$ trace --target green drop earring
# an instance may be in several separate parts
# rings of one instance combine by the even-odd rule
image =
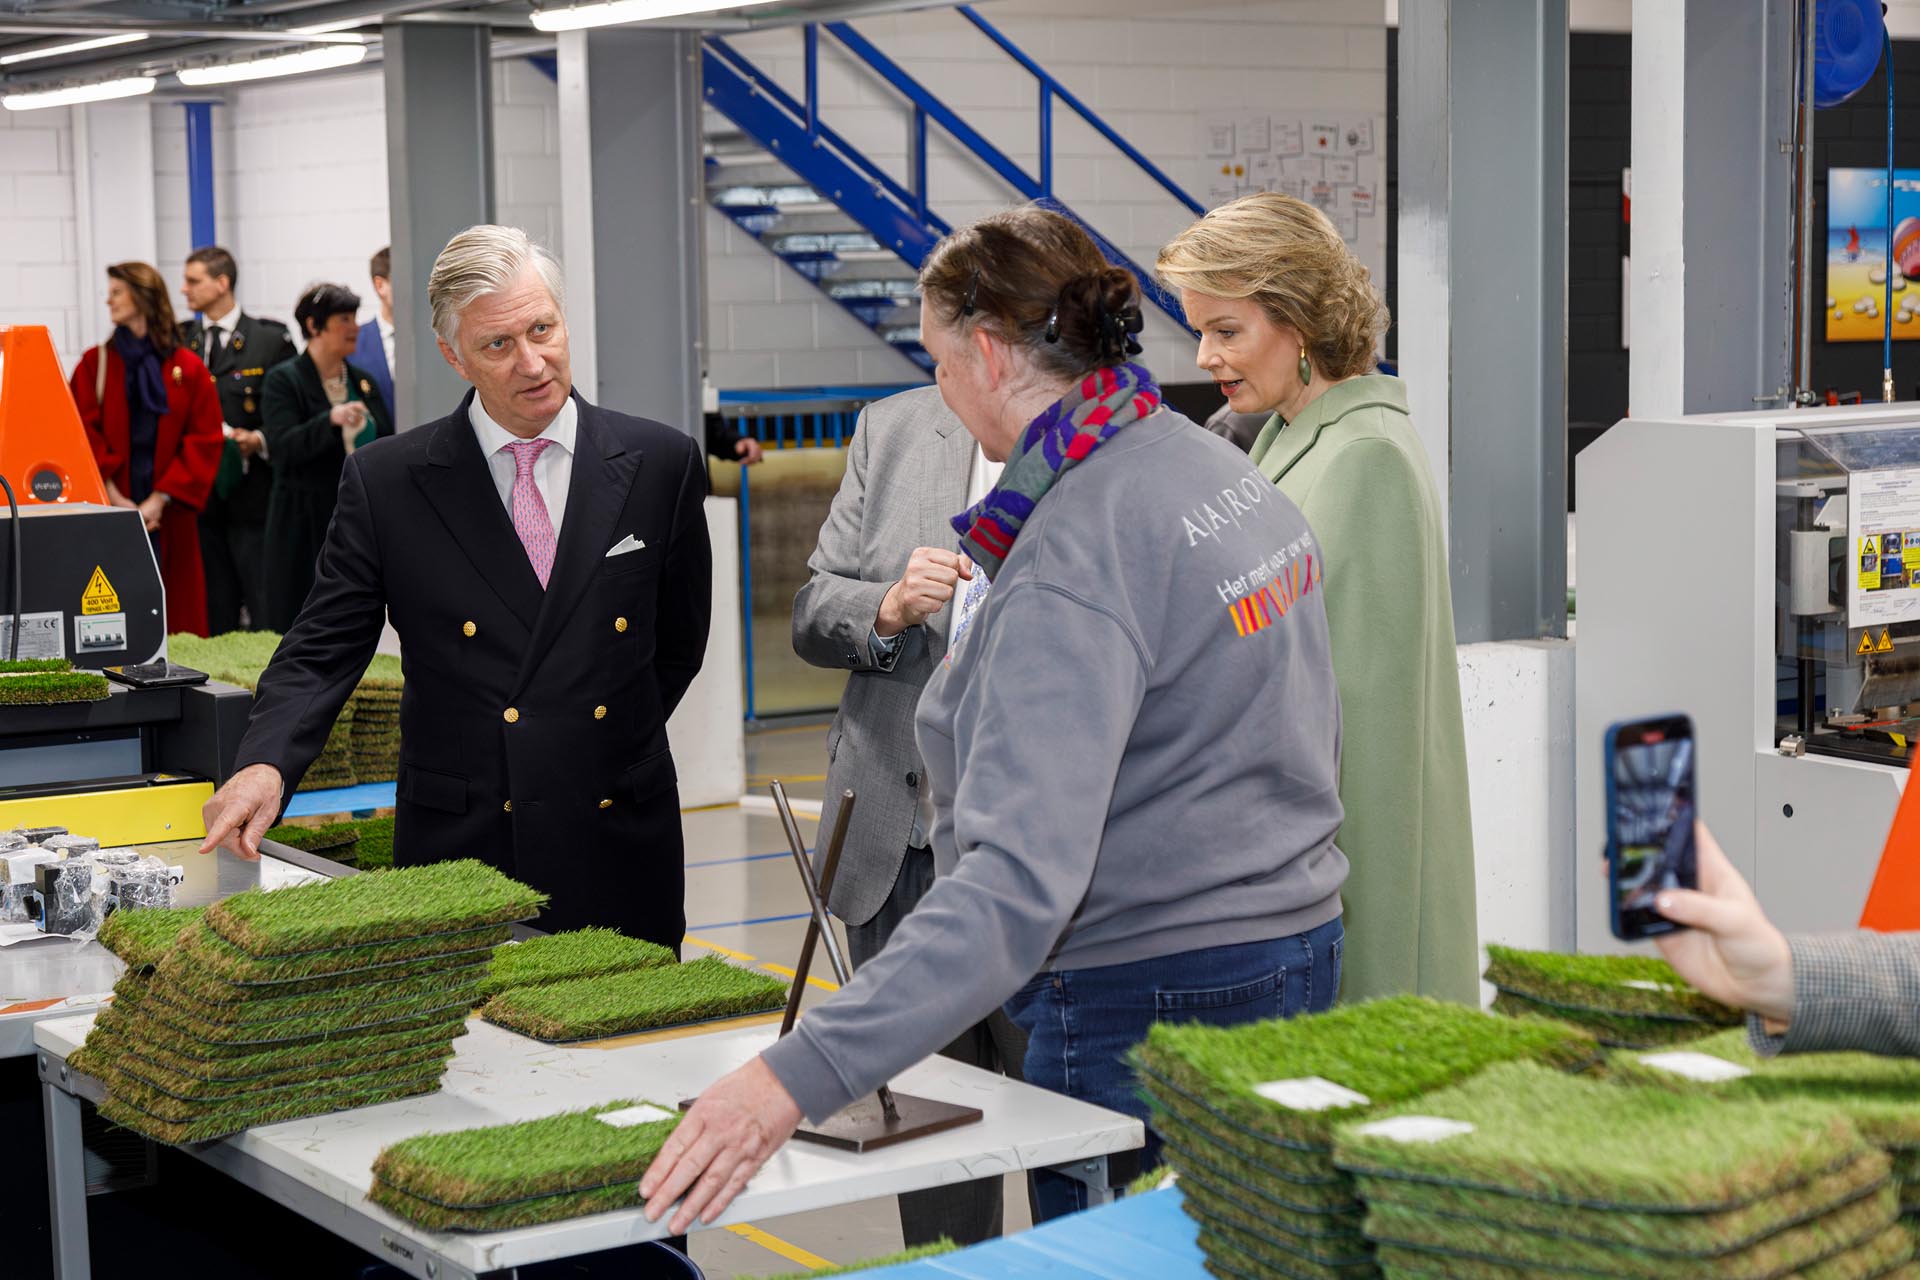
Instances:
[[[1297,368],[1299,378],[1303,386],[1310,385],[1312,376],[1312,367],[1303,345],[1300,352]]]

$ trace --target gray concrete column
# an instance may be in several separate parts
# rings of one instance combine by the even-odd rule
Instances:
[[[1793,3],[1784,0],[1636,0],[1633,8],[1632,243],[1629,308],[1631,409],[1636,418],[1747,410],[1783,402],[1791,383],[1788,297],[1791,271]]]
[[[468,386],[441,356],[433,339],[426,289],[433,262],[450,237],[469,226],[494,220],[490,30],[483,26],[387,23],[382,27],[387,136],[387,151],[396,341],[396,422],[404,430],[452,412]]]
[[[1416,421],[1449,498],[1449,537],[1456,633],[1462,643],[1565,635],[1565,376],[1567,0],[1404,0],[1400,9],[1400,153],[1399,349]],[[1394,517],[1382,512],[1383,537]]]
[[[698,436],[701,429],[701,384],[706,360],[699,42],[697,33],[633,29],[563,32],[558,39],[564,250],[569,282],[569,316],[576,386],[590,399],[615,410],[653,418]]]

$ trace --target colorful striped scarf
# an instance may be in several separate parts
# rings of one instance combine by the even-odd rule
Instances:
[[[1028,425],[998,484],[981,502],[951,520],[964,551],[993,579],[999,572],[1033,510],[1065,471],[1080,463],[1124,427],[1155,412],[1161,404],[1160,390],[1149,372],[1138,364],[1095,370]]]

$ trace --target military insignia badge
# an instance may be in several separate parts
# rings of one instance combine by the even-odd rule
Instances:
[[[244,348],[245,342],[244,335],[236,329],[230,340],[229,346],[231,350],[238,351]]]

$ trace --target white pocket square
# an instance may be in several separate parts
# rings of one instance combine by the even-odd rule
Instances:
[[[629,534],[605,553],[606,559],[645,548],[646,543],[633,535]]]

